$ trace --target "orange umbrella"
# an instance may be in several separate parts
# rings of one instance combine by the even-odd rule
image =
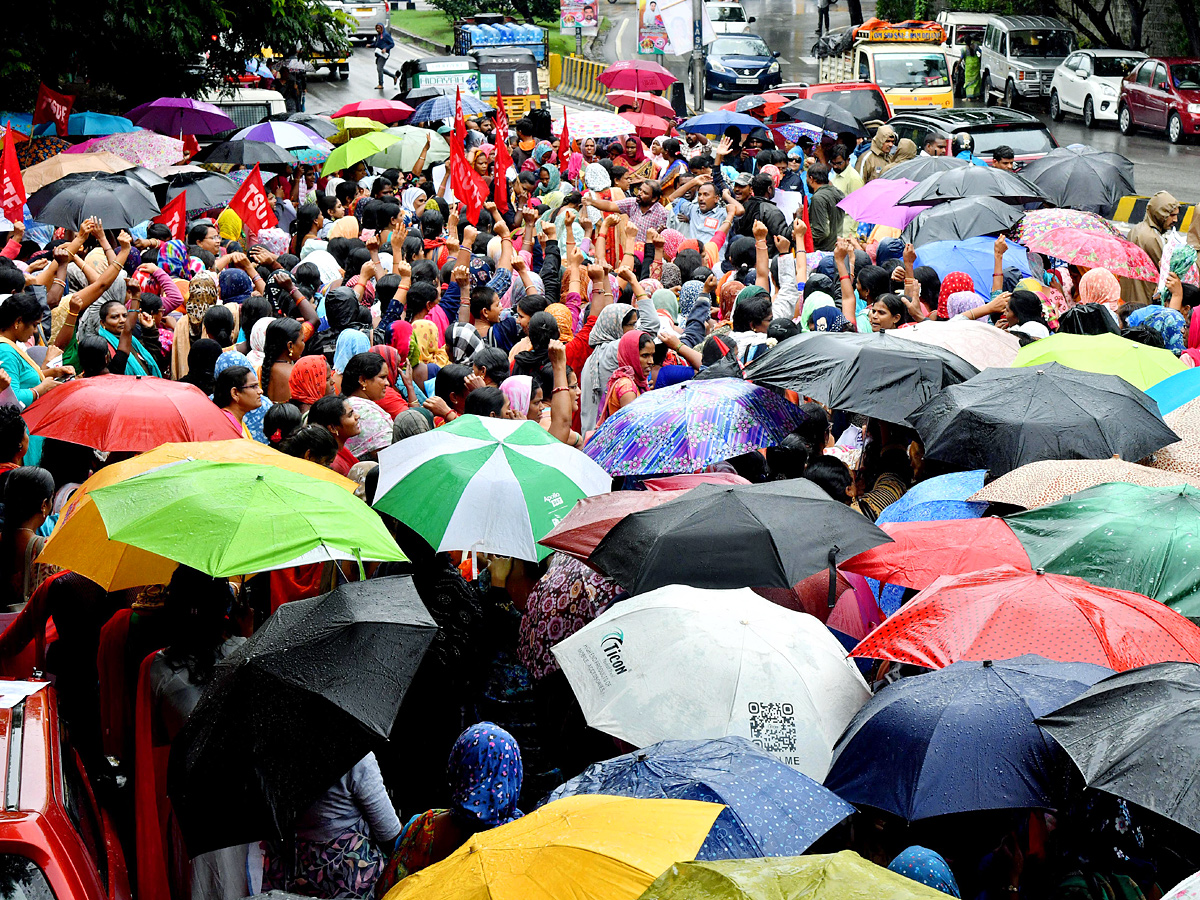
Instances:
[[[665,135],[670,132],[670,125],[661,117],[644,113],[622,112],[620,116],[630,122],[634,127],[637,135],[641,138],[652,138]]]
[[[663,97],[656,95],[626,90],[617,90],[608,93],[607,100],[610,104],[618,108],[625,106],[633,106],[636,111],[666,117],[676,117],[676,112],[669,102]]]

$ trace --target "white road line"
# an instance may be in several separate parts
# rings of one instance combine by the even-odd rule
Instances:
[[[617,32],[616,41],[617,58],[622,58],[622,44],[625,31],[631,18],[627,15],[622,20]]]

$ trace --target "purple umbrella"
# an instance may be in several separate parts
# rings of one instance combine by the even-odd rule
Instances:
[[[283,121],[268,121],[241,129],[232,136],[232,140],[251,140],[275,143],[290,151],[301,149],[313,149],[324,150],[327,154],[332,152],[333,148],[331,144],[309,128],[301,124]]]
[[[854,191],[836,205],[856,221],[902,229],[918,215],[930,207],[896,206],[896,202],[918,183],[905,179],[875,179]]]
[[[236,123],[213,104],[185,98],[164,97],[141,105],[130,111],[128,118],[140,127],[163,134],[172,135],[190,134],[197,135],[209,135],[236,128]]]

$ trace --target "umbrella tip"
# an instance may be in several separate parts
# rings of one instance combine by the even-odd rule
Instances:
[[[1039,567],[1034,570],[1036,575],[1043,576],[1046,574],[1044,567]]]

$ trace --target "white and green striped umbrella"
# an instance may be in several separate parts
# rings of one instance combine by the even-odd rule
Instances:
[[[375,507],[405,523],[439,551],[472,550],[531,560],[543,558],[553,551],[538,544],[582,498],[609,491],[612,477],[585,454],[564,445],[536,423],[465,415],[435,430],[400,441],[379,453],[380,471]]]

